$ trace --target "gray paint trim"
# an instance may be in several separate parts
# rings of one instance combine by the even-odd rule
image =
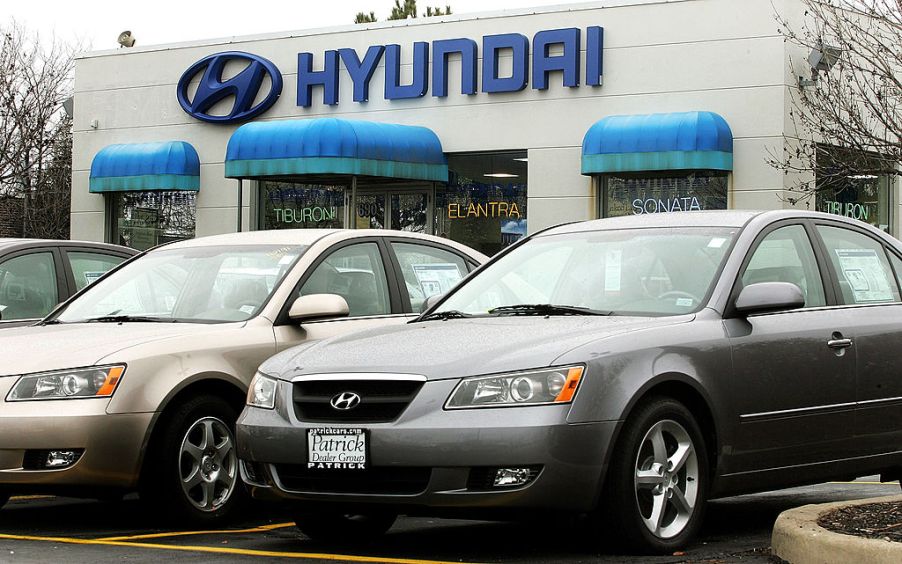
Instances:
[[[354,380],[411,381],[426,382],[427,378],[423,375],[409,374],[368,373],[327,373],[325,374],[305,375],[292,378],[290,382],[315,381]]]
[[[825,405],[757,413],[745,414],[740,415],[740,419],[744,421],[755,419],[766,419],[786,416],[811,414],[821,411],[831,411],[840,409],[853,408],[878,404],[898,402],[902,402],[902,396],[898,397],[883,398],[836,404]]]

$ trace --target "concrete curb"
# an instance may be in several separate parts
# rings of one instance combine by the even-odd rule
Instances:
[[[885,502],[895,502],[902,501],[902,495],[897,495],[870,499],[804,506],[781,513],[776,520],[772,536],[772,547],[774,555],[793,564],[845,564],[855,562],[874,564],[899,564],[902,560],[902,543],[875,539],[869,539],[831,532],[819,526],[816,522],[820,516],[833,510],[843,507]]]

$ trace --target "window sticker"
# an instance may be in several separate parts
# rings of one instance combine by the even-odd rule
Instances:
[[[425,264],[413,264],[412,267],[423,293],[426,298],[445,293],[457,284],[463,277],[457,265],[452,263],[429,263]]]
[[[87,271],[83,273],[86,285],[90,285],[98,279],[105,274],[105,271]]]
[[[608,250],[605,254],[605,265],[604,288],[604,292],[621,292],[622,262],[622,250]]]
[[[710,240],[707,246],[709,248],[713,248],[718,249],[722,247],[727,240],[726,238],[720,237],[715,237]]]
[[[876,250],[870,249],[835,249],[841,271],[850,288],[856,303],[893,301],[894,297],[885,271]]]

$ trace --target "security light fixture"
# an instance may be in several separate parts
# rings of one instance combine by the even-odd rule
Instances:
[[[74,116],[74,96],[69,96],[62,102],[62,107],[68,117],[71,118]]]
[[[489,173],[483,175],[484,177],[499,178],[516,178],[519,176],[515,174],[505,173]]]
[[[819,73],[829,71],[839,60],[842,54],[842,49],[838,47],[821,44],[817,48],[813,48],[808,58],[808,62],[812,70],[811,75],[812,79],[806,79],[800,76],[799,79],[799,86],[803,87],[816,85]]]
[[[119,34],[117,41],[121,47],[125,47],[129,48],[134,46],[135,42],[135,39],[131,31],[126,30]]]

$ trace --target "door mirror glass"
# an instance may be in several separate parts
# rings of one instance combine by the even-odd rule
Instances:
[[[742,289],[735,303],[735,309],[744,314],[773,312],[801,308],[805,306],[805,298],[801,290],[796,284],[784,282],[762,282],[749,285]]]
[[[293,303],[289,311],[288,315],[291,320],[299,322],[301,321],[320,320],[333,318],[346,317],[349,313],[349,309],[347,301],[341,296],[334,294],[311,294],[297,298]]]

